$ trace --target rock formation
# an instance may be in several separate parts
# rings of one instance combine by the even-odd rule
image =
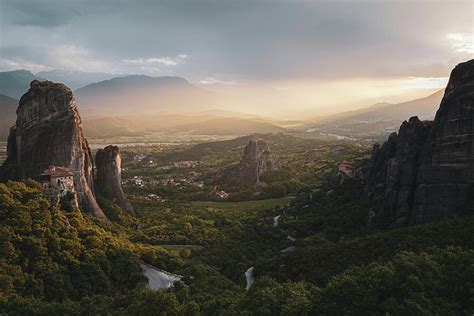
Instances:
[[[474,128],[473,124],[474,112],[474,60],[457,65],[452,72],[439,109],[433,122],[421,122],[416,116],[401,125],[398,135],[393,133],[382,147],[374,146],[371,160],[366,173],[366,181],[376,221],[392,226],[427,222],[440,217],[463,215],[472,208],[474,187]]]
[[[100,149],[96,154],[95,160],[97,172],[96,183],[96,187],[104,197],[108,198],[121,207],[125,211],[134,216],[136,215],[132,207],[128,202],[121,186],[121,159],[118,146],[108,146],[103,149]]]
[[[17,111],[16,126],[12,127],[8,141],[8,156],[0,171],[2,180],[11,179],[21,180],[28,178],[39,179],[41,172],[51,166],[67,167],[74,172],[74,185],[79,204],[82,210],[89,212],[100,218],[106,218],[95,199],[93,189],[92,160],[91,152],[87,142],[83,135],[81,118],[77,109],[73,94],[69,88],[62,84],[45,81],[33,80],[28,92],[21,97]]]
[[[263,139],[254,139],[249,142],[249,144],[245,147],[242,158],[239,164],[223,169],[218,176],[219,178],[223,178],[225,182],[236,185],[246,185],[258,187],[262,185],[260,178],[261,175],[269,171],[279,171],[280,167],[278,163],[271,153],[269,146]]]
[[[254,139],[256,140],[251,140],[245,149],[241,160],[238,167],[239,171],[238,178],[240,184],[253,184],[257,186],[260,185],[260,176],[267,171],[278,171],[280,168],[276,160],[273,156],[267,143],[261,139]]]

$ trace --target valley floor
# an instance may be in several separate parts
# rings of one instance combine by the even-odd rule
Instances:
[[[286,135],[257,135],[267,139],[282,167],[284,176],[266,175],[266,189],[258,192],[251,189],[210,182],[201,176],[226,165],[236,163],[250,137],[199,144],[136,144],[122,148],[123,167],[122,180],[126,192],[137,214],[136,218],[129,216],[111,202],[99,196],[98,201],[110,220],[101,221],[76,211],[68,212],[49,205],[34,182],[0,184],[0,252],[0,310],[7,315],[333,315],[470,315],[474,310],[472,295],[474,280],[474,217],[448,219],[423,225],[393,229],[374,229],[367,226],[367,205],[362,194],[363,184],[354,177],[335,187],[332,183],[339,161],[346,160],[359,167],[369,155],[369,148],[348,143],[296,138]],[[246,272],[252,270],[254,283],[247,289]],[[224,198],[213,195],[214,191],[225,191],[229,195]],[[148,288],[168,288],[156,291]]]

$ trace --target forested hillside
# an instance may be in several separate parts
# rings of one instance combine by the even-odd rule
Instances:
[[[428,313],[469,315],[473,308],[472,294],[474,270],[472,217],[445,220],[417,226],[381,231],[374,230],[365,226],[358,210],[362,205],[347,202],[351,197],[336,191],[323,198],[324,184],[317,190],[302,190],[283,208],[275,205],[284,205],[290,201],[222,202],[176,203],[172,211],[166,204],[132,219],[105,199],[98,198],[102,208],[110,215],[111,221],[102,221],[76,211],[63,211],[60,206],[51,206],[36,182],[0,184],[1,253],[0,310],[10,315],[53,315],[58,314],[79,315],[102,314],[125,315],[155,315],[159,312],[169,315],[207,315],[224,314],[283,315],[334,314],[339,315],[382,314],[386,313],[415,315]],[[141,260],[185,276],[183,282],[168,290],[153,291],[146,288],[139,264]],[[158,236],[167,231],[185,233],[186,242],[174,247]],[[251,265],[255,267],[255,285],[245,292],[243,272]],[[281,250],[290,246],[295,247],[291,257],[282,256]],[[282,213],[279,225],[274,228],[273,217]],[[346,193],[358,183],[349,183],[344,188]],[[287,240],[291,234],[296,241]],[[148,224],[146,230],[140,222]]]

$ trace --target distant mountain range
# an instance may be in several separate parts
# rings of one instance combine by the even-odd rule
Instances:
[[[16,118],[16,111],[18,104],[18,100],[4,95],[0,93],[0,114],[1,112],[0,119],[0,141],[6,140],[8,136],[10,127],[15,124]]]
[[[31,81],[36,80],[45,80],[26,70],[13,70],[15,71],[0,72],[0,94],[2,94],[16,99],[20,99],[22,95],[26,93],[30,86]]]
[[[368,144],[386,138],[387,134],[397,131],[401,123],[413,116],[418,116],[420,120],[433,120],[445,91],[440,90],[426,97],[396,104],[386,103],[387,102],[378,103],[368,107],[352,111],[340,113],[322,118],[318,120],[305,123],[301,127],[307,131],[337,137],[355,138],[361,140],[365,140]]]
[[[193,85],[183,78],[170,76],[164,77],[151,77],[143,75],[132,75],[117,77],[112,74],[54,70],[41,72],[35,75],[27,70],[13,70],[15,71],[0,72],[0,94],[19,99],[29,88],[31,81],[36,80],[47,80],[64,83],[73,90],[79,87],[75,92],[76,99],[80,110],[85,113],[114,115],[119,114],[142,112],[155,113],[164,111],[183,112],[208,110],[214,108],[218,108],[220,104],[218,95]]]
[[[105,73],[98,73],[77,71],[55,70],[45,71],[37,73],[36,76],[55,82],[59,82],[65,84],[73,90],[83,87],[89,84],[111,79],[115,77],[119,77],[121,75],[117,75]]]
[[[87,85],[75,91],[76,100],[83,119],[85,133],[92,138],[123,136],[139,136],[148,133],[163,132],[167,131],[206,135],[240,135],[244,134],[278,132],[285,131],[284,127],[298,125],[299,121],[278,120],[245,113],[232,112],[219,109],[219,99],[217,95],[195,86],[184,79],[179,77],[152,77],[140,75],[132,75],[105,80]],[[38,80],[67,81],[76,74],[82,78],[99,78],[108,74],[87,74],[75,72],[51,71],[35,75],[28,71],[19,70],[0,73],[0,86],[5,94],[0,96],[0,109],[4,115],[0,118],[0,139],[6,140],[10,126],[15,123],[18,100],[29,88],[31,81]],[[182,112],[188,114],[176,114]]]
[[[253,133],[281,132],[288,128],[300,128],[314,132],[370,139],[377,135],[390,132],[397,128],[402,121],[416,115],[422,120],[433,118],[440,103],[444,91],[439,91],[427,97],[396,104],[386,103],[378,103],[365,108],[333,115],[309,122],[279,120],[255,115],[221,110],[224,98],[217,92],[211,92],[192,84],[183,78],[171,76],[163,77],[151,77],[143,75],[131,75],[110,78],[112,74],[62,71],[58,70],[42,72],[35,75],[27,70],[0,72],[0,109],[4,114],[0,119],[0,138],[5,139],[9,128],[15,122],[15,112],[19,99],[29,88],[31,80],[49,80],[63,82],[72,87],[86,85],[76,90],[75,94],[79,109],[84,120],[85,133],[90,137],[138,136],[148,132],[174,131],[206,135],[239,135]]]
[[[393,104],[385,102],[378,103],[368,107],[352,111],[340,113],[323,118],[320,122],[326,122],[333,121],[351,123],[373,123],[383,121],[397,121],[401,122],[413,116],[418,116],[420,120],[430,120],[434,118],[444,93],[443,89],[436,92],[426,97],[401,103]]]
[[[36,80],[50,80],[50,81],[63,83],[70,87],[73,90],[94,83],[114,78],[115,77],[119,77],[120,75],[109,74],[105,73],[95,73],[76,71],[53,70],[49,71],[44,71],[34,74],[27,70],[14,70],[12,71],[0,72],[0,93],[15,98],[20,99],[23,94],[26,93],[30,86],[31,81]]]
[[[162,111],[185,112],[199,111],[213,108],[218,106],[218,100],[214,94],[203,89],[196,87],[183,78],[170,76],[164,77],[151,77],[143,75],[130,75],[132,76],[119,77],[88,85],[75,91],[77,101],[82,112],[106,114],[120,114],[141,112],[142,113],[154,113]]]

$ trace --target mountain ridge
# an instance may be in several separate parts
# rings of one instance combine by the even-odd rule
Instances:
[[[425,97],[419,98],[398,103],[379,102],[367,107],[350,111],[334,114],[319,120],[322,122],[348,120],[352,120],[352,122],[373,122],[385,120],[394,120],[398,119],[402,121],[408,117],[416,115],[422,119],[426,119],[433,118],[436,112],[438,105],[442,98],[443,92],[443,88]],[[388,110],[391,112],[387,113],[382,112]]]
[[[41,80],[43,79],[33,74],[30,70],[21,69],[19,70],[14,70],[10,71],[0,72],[0,94],[2,94],[16,99],[20,99],[22,95],[28,91],[30,84],[33,80]]]
[[[162,111],[193,111],[209,109],[218,102],[212,93],[195,86],[185,79],[177,76],[152,77],[144,75],[128,75],[130,76],[117,77],[99,82],[90,84],[75,91],[77,99],[82,111],[86,111],[90,113],[113,114],[141,112],[146,113],[152,113]]]
[[[52,81],[57,82],[61,82],[69,86],[73,90],[80,88],[89,84],[98,82],[116,77],[120,77],[122,75],[115,74],[111,74],[100,72],[88,72],[68,70],[54,69],[55,70],[43,71],[39,72],[34,75]]]
[[[13,125],[16,118],[16,110],[18,106],[18,100],[2,94],[0,94],[0,113],[3,113],[0,117],[0,139],[2,140],[7,138],[9,133],[10,127]]]

